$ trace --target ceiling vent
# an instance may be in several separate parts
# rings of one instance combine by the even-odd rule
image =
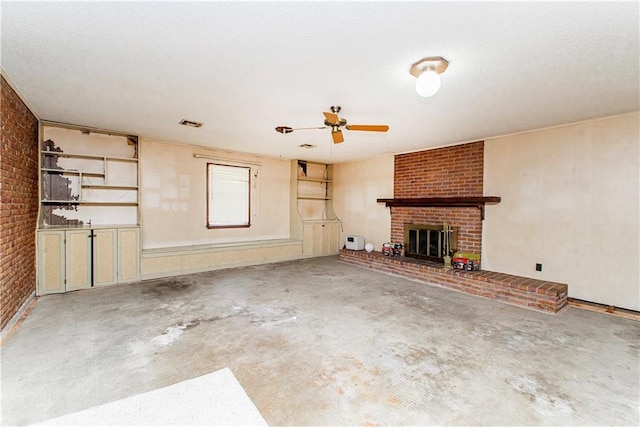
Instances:
[[[178,123],[185,126],[193,127],[198,128],[199,128],[203,126],[203,123],[183,119]]]
[[[316,147],[316,145],[308,144],[304,143],[306,144],[302,144],[298,146],[301,148],[311,149]]]

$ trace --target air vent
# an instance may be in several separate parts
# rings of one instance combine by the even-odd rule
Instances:
[[[178,123],[185,126],[193,127],[198,128],[199,128],[203,126],[203,123],[183,119]]]
[[[308,144],[302,144],[298,146],[301,148],[311,149],[316,147],[316,145]]]

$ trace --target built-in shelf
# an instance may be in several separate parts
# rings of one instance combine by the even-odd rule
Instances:
[[[78,205],[90,205],[94,206],[98,205],[109,206],[115,205],[122,206],[137,206],[138,202],[126,201],[93,201],[71,200],[42,200],[42,204],[61,205],[71,205],[69,204]]]
[[[71,153],[52,151],[48,151],[44,150],[40,152],[44,155],[48,155],[68,158],[85,159],[113,161],[133,162],[137,162],[139,160],[136,158],[119,157],[109,156],[104,156],[90,155]]]
[[[50,168],[44,168],[40,169],[44,172],[53,173],[63,173],[79,175],[81,172],[77,170],[70,170],[62,169],[54,168],[56,169]]]
[[[114,201],[82,201],[80,202],[82,205],[101,206],[136,206],[139,204],[136,202]]]
[[[307,178],[303,178],[299,177],[298,180],[299,181],[313,182],[326,183],[331,183],[332,181],[327,179],[323,179]]]
[[[307,204],[307,208],[315,210],[318,215],[323,214],[326,210],[326,204],[332,200],[332,170],[330,166],[326,164],[298,160],[298,175],[297,179],[298,183],[297,199],[301,201],[312,201],[323,202],[313,207]]]
[[[43,125],[40,155],[41,207],[41,217],[38,222],[40,227],[55,226],[69,227],[78,224],[90,224],[92,220],[105,225],[111,222],[126,223],[138,223],[139,194],[137,137],[115,134],[99,131],[88,131],[71,126]],[[72,209],[73,213],[65,212]]]
[[[481,210],[481,219],[484,219],[485,204],[495,204],[500,203],[502,197],[494,196],[484,196],[480,197],[438,197],[416,198],[385,198],[377,199],[377,203],[384,203],[388,207],[448,207],[452,208],[461,207],[475,207]]]
[[[85,184],[81,185],[82,188],[93,189],[103,189],[124,190],[137,190],[139,186],[121,185],[114,185],[94,184]]]
[[[104,177],[106,173],[94,172],[85,172],[77,170],[59,169],[45,168],[41,168],[41,171],[52,174],[64,174],[79,175],[99,177]]]
[[[42,200],[42,203],[45,204],[79,204],[82,203],[78,200]]]

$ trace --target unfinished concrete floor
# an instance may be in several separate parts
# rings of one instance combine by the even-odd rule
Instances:
[[[272,425],[382,425],[477,424],[639,425],[639,362],[640,322],[572,308],[559,315],[553,316],[377,273],[339,262],[335,256],[197,274],[40,298],[30,315],[2,347],[2,413],[4,425],[38,422],[186,380],[229,366],[267,422]]]

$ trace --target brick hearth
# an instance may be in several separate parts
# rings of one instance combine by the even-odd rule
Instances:
[[[492,299],[518,306],[550,313],[557,313],[567,306],[567,284],[551,282],[489,271],[467,271],[444,268],[441,264],[404,257],[388,257],[379,252],[373,252],[357,251],[342,249],[339,255],[341,261],[386,273],[420,281],[432,285],[453,289],[478,296]]]

